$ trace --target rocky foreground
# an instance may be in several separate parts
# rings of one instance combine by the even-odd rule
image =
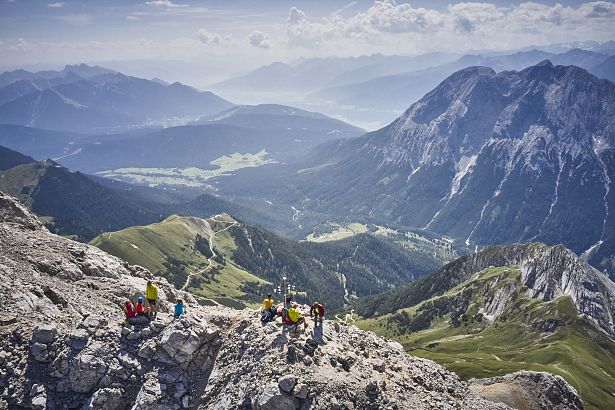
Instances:
[[[574,389],[558,376],[526,372],[504,378],[476,381],[472,387],[436,363],[407,355],[399,344],[343,324],[326,322],[323,330],[310,328],[303,334],[297,335],[275,323],[261,325],[256,311],[198,306],[188,294],[178,291],[163,280],[159,281],[162,312],[154,322],[140,326],[124,326],[121,307],[126,298],[141,295],[150,274],[142,268],[131,266],[93,247],[50,234],[27,210],[13,199],[0,192],[0,408],[168,409],[190,408],[211,409],[486,409],[533,408],[581,409],[583,404]],[[179,296],[187,300],[188,316],[172,322],[170,306]],[[547,393],[535,396],[538,389]]]

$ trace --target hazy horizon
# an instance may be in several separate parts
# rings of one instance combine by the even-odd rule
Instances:
[[[114,0],[96,2],[74,1],[63,2],[4,0],[0,5],[0,51],[1,69],[49,69],[77,63],[97,64],[129,74],[146,78],[158,77],[166,81],[178,81],[203,89],[214,83],[277,61],[289,63],[301,58],[324,57],[346,57],[376,54],[393,55],[414,55],[432,52],[466,53],[486,50],[497,51],[521,49],[525,47],[590,40],[603,42],[615,39],[615,4],[609,1],[519,2],[495,1],[483,3],[432,1],[333,1],[255,2],[238,0],[201,2],[160,0],[127,2]]]

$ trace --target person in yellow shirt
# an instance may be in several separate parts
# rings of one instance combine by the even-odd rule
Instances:
[[[299,310],[299,305],[295,303],[292,306],[288,311],[288,318],[290,323],[289,324],[296,326],[302,323],[304,324],[304,328],[308,327],[307,326],[307,323]]]
[[[273,305],[274,303],[271,294],[267,294],[267,295],[263,302],[263,311],[269,311]]]
[[[147,282],[146,293],[146,297],[148,304],[148,312],[152,318],[156,318],[157,314],[157,310],[158,290],[157,286],[150,280]]]
[[[272,298],[271,294],[268,294],[264,300],[263,302],[262,311],[261,321],[264,323],[271,321],[275,318],[276,312],[276,307],[274,306],[274,302]]]

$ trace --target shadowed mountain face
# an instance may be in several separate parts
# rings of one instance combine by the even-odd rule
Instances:
[[[615,84],[602,80],[577,67],[554,66],[547,61],[519,72],[495,73],[492,69],[481,67],[468,68],[455,73],[411,107],[389,126],[356,139],[323,146],[305,162],[287,171],[282,180],[272,181],[271,189],[278,192],[280,197],[310,209],[346,214],[364,215],[379,221],[427,228],[463,241],[480,245],[538,240],[551,244],[562,243],[590,260],[594,266],[614,272],[615,238],[611,228],[615,224],[615,192],[610,185],[615,176]]]
[[[34,159],[30,157],[9,149],[0,145],[0,172],[14,167],[20,165],[29,163],[34,162]]]
[[[51,160],[34,162],[29,157],[12,155],[2,157],[2,161],[15,157],[21,164],[0,172],[0,191],[16,196],[34,212],[43,219],[48,227],[56,233],[73,236],[82,240],[89,240],[102,232],[117,230],[131,226],[155,223],[174,213],[206,217],[223,212],[227,212],[253,223],[261,223],[282,230],[290,223],[291,216],[278,213],[266,214],[239,204],[228,202],[207,194],[202,194],[194,198],[177,195],[161,190],[144,187],[136,187],[121,183],[100,184],[100,178],[93,178],[79,172],[72,172]]]
[[[81,66],[67,66],[63,71],[31,73],[21,71],[4,73],[0,77],[0,84],[7,83],[0,90],[0,123],[22,125],[60,131],[91,133],[124,130],[130,128],[185,123],[230,107],[234,105],[210,92],[202,92],[179,83],[165,85],[158,82],[131,77],[98,67]]]

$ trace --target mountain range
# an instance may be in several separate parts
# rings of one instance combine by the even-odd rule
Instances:
[[[554,372],[571,381],[582,397],[587,409],[610,408],[615,400],[609,387],[614,376],[615,330],[613,319],[615,311],[615,285],[607,276],[593,268],[562,245],[551,247],[537,243],[490,247],[475,254],[464,256],[426,277],[394,291],[365,301],[355,309],[369,319],[360,322],[359,326],[398,339],[411,354],[435,360],[464,377],[491,377],[513,372],[520,368]]]
[[[316,113],[285,106],[269,104],[254,106],[237,106],[209,116],[205,115],[191,125],[162,128],[146,128],[113,134],[89,135],[65,131],[52,131],[18,125],[0,124],[0,145],[24,153],[41,160],[50,158],[72,169],[90,173],[100,173],[104,176],[142,184],[204,187],[215,190],[214,180],[231,174],[238,169],[257,167],[278,162],[291,161],[323,142],[362,135],[365,131],[338,120]]]
[[[417,100],[454,72],[472,66],[488,66],[497,71],[519,70],[549,58],[556,65],[575,65],[588,70],[601,78],[609,78],[613,72],[606,61],[615,51],[609,44],[587,43],[556,44],[552,47],[538,47],[520,50],[512,53],[483,51],[475,54],[460,55],[436,53],[416,56],[388,56],[376,55],[350,59],[339,58],[319,59],[305,59],[291,64],[277,63],[262,67],[248,74],[210,86],[215,90],[242,100],[257,102],[274,98],[280,101],[288,101],[300,107],[315,110],[375,129],[393,120],[411,103]]]
[[[615,244],[612,232],[615,195],[611,189],[615,163],[613,124],[615,105],[615,85],[574,66],[553,66],[548,60],[523,70],[498,73],[487,67],[473,67],[458,71],[414,104],[400,117],[388,126],[355,139],[323,144],[298,164],[261,171],[267,176],[242,175],[226,187],[234,193],[242,191],[250,195],[267,192],[268,197],[286,201],[296,207],[342,215],[352,215],[386,223],[426,228],[470,244],[482,245],[537,240],[550,244],[562,243],[601,269],[612,273]]]
[[[165,85],[158,82],[128,76],[98,67],[80,66],[68,66],[62,71],[51,71],[32,73],[21,70],[0,74],[0,84],[5,84],[0,90],[0,123],[21,125],[60,131],[87,133],[115,132],[138,127],[185,123],[205,115],[212,114],[233,106],[233,104],[210,92],[202,92],[179,83]]]
[[[564,53],[556,54],[535,50],[520,52],[508,55],[466,55],[449,63],[412,71],[391,75],[371,78],[364,81],[322,89],[306,97],[307,101],[322,100],[323,105],[351,106],[362,112],[388,113],[388,118],[392,119],[391,113],[399,113],[412,102],[417,100],[454,72],[472,66],[483,66],[490,67],[498,72],[508,70],[519,70],[538,63],[543,60],[550,59],[554,64],[565,65],[575,65],[586,69],[602,78],[609,78],[608,61],[609,55],[578,49],[574,49]],[[387,119],[386,113],[379,118]],[[604,68],[601,64],[608,64]]]
[[[301,59],[289,64],[277,62],[259,68],[244,75],[211,85],[212,89],[222,92],[241,93],[249,92],[282,93],[310,92],[327,87],[355,82],[379,76],[426,68],[432,65],[438,65],[452,60],[458,56],[454,54],[440,53],[430,53],[418,56],[401,56],[395,55],[389,56],[377,54],[346,58],[338,57]]]

